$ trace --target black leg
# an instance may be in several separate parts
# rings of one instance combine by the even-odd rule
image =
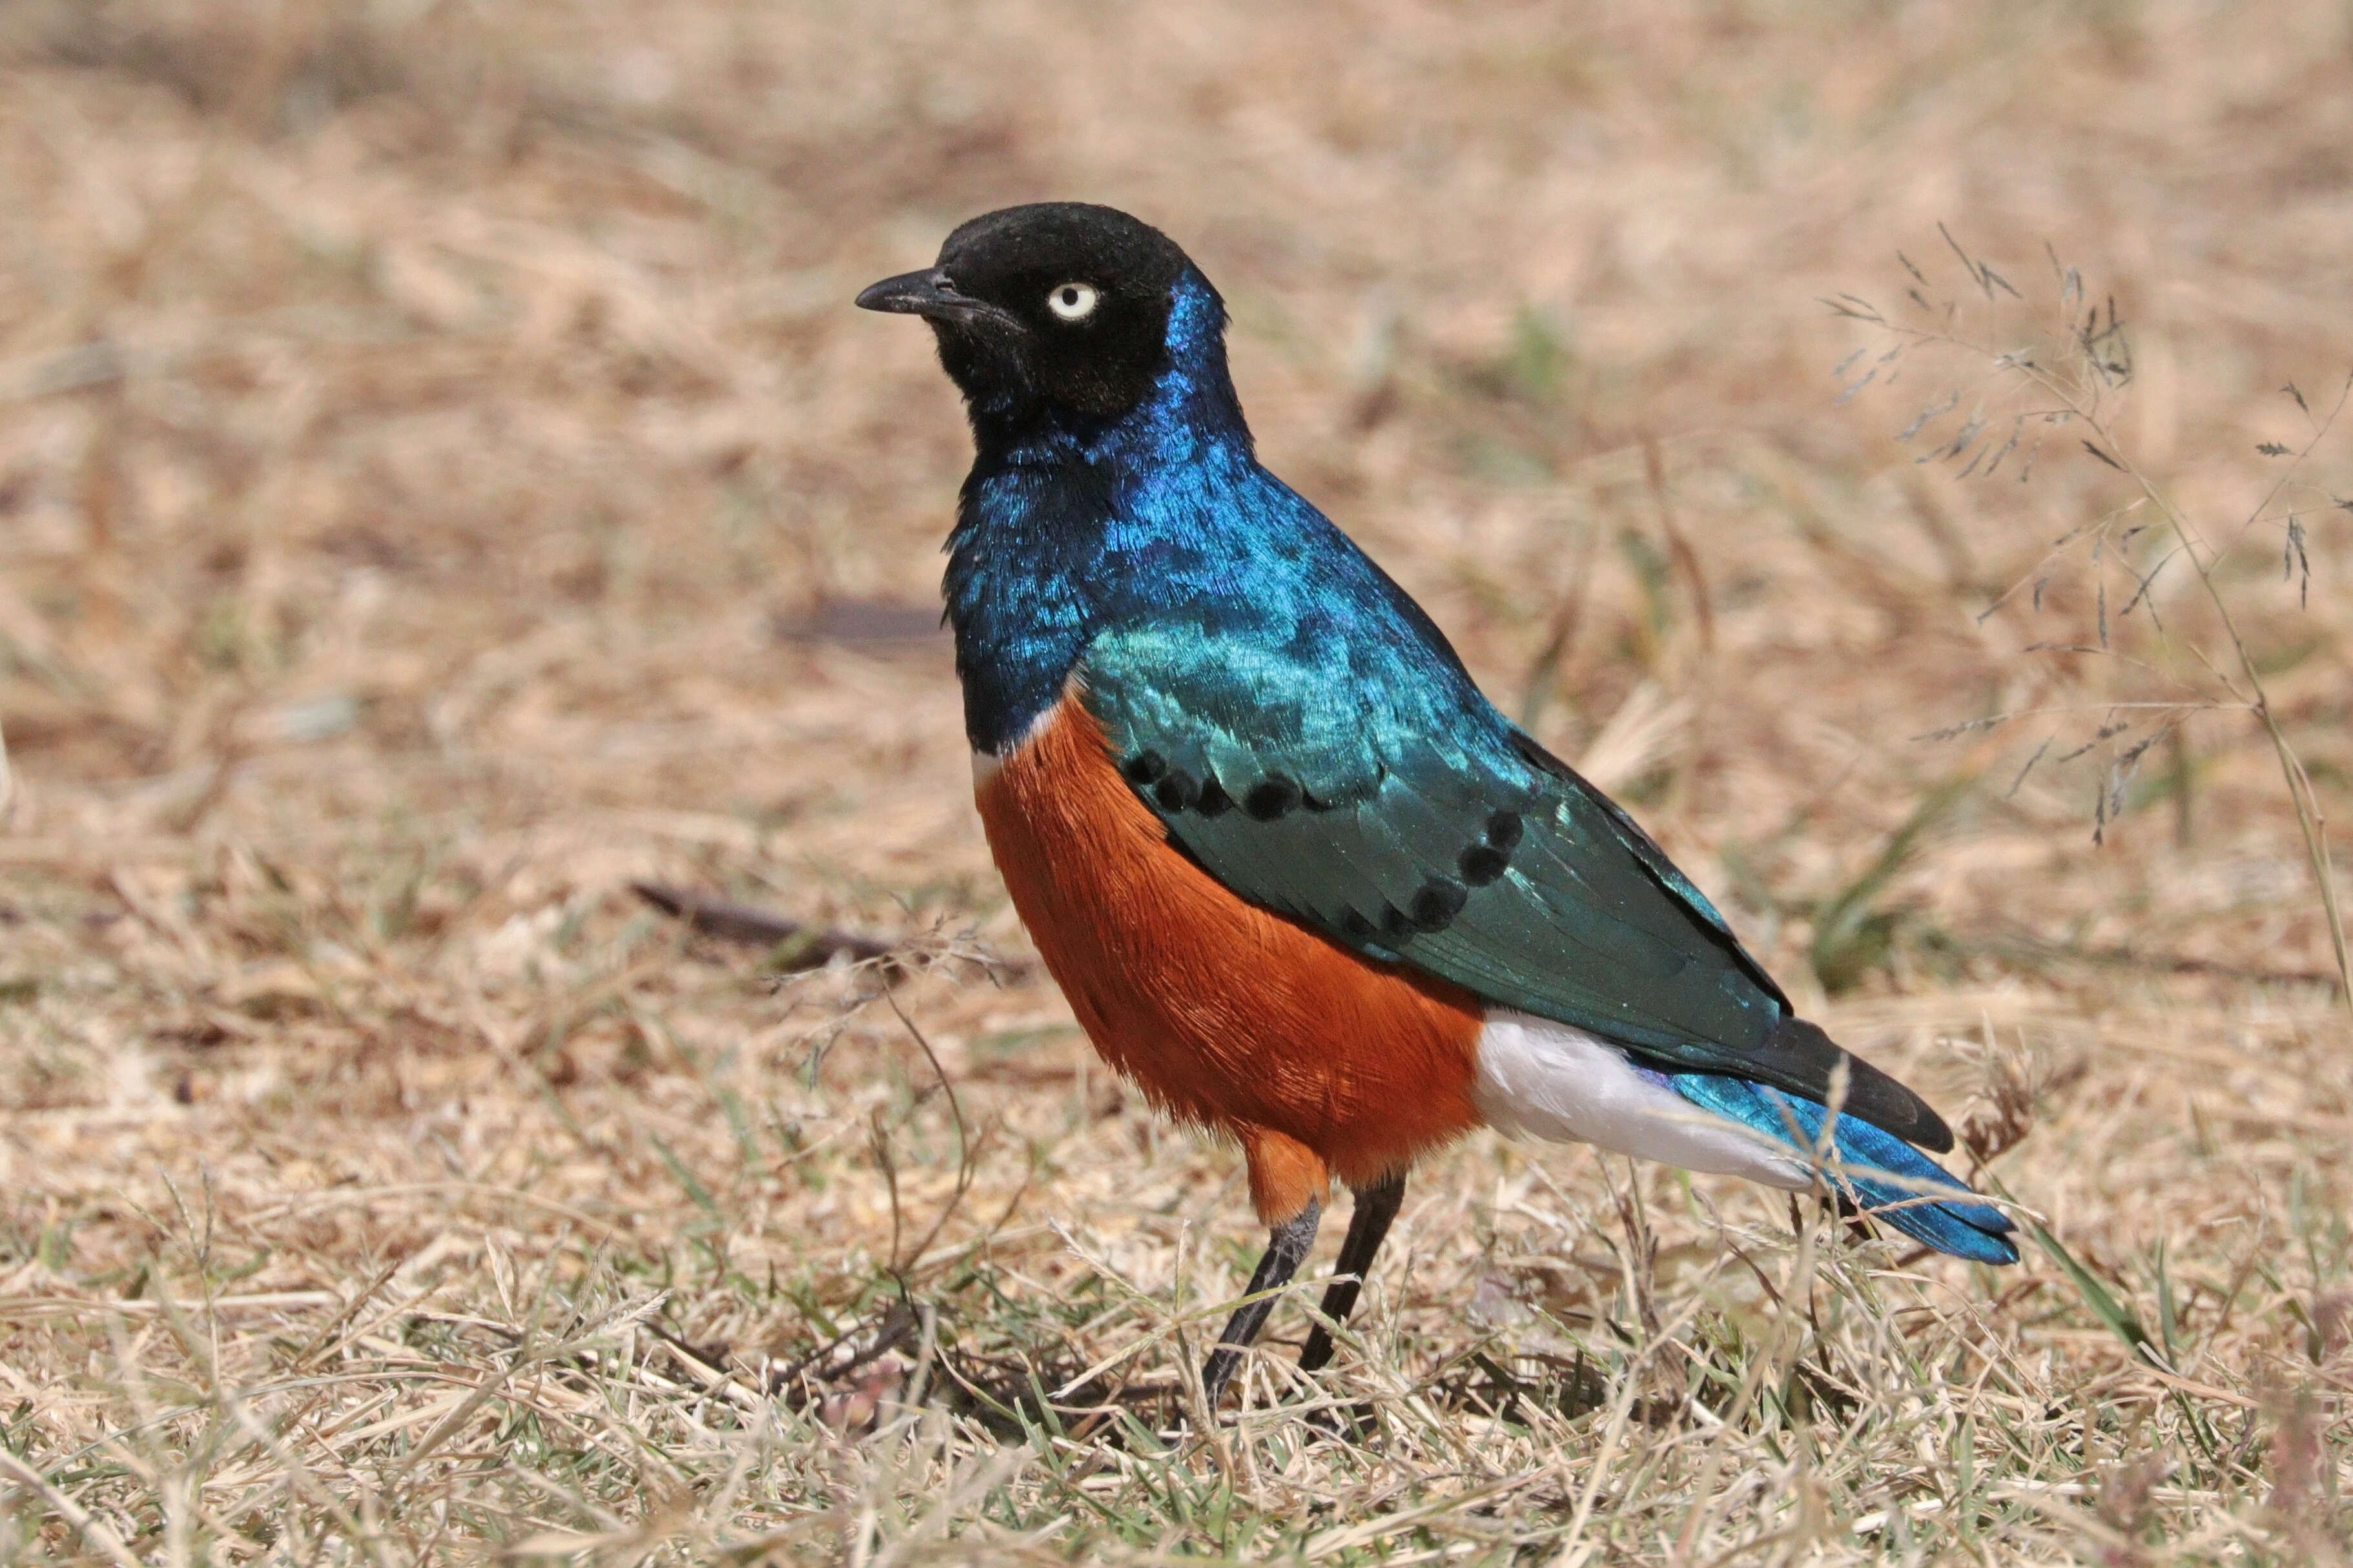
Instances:
[[[1401,1205],[1405,1184],[1404,1173],[1398,1173],[1356,1193],[1350,1225],[1337,1262],[1335,1277],[1323,1296],[1322,1314],[1335,1322],[1345,1321],[1354,1307],[1374,1259]],[[1330,1332],[1320,1321],[1313,1329],[1298,1363],[1304,1372],[1314,1372],[1328,1363],[1334,1348]]]
[[[1268,1248],[1260,1259],[1247,1289],[1251,1296],[1276,1289],[1289,1282],[1313,1247],[1320,1223],[1321,1204],[1312,1199],[1298,1215],[1271,1230]],[[1225,1387],[1240,1365],[1241,1352],[1255,1340],[1274,1304],[1271,1296],[1244,1304],[1231,1315],[1220,1337],[1219,1345],[1208,1358],[1202,1369],[1202,1385],[1208,1410],[1215,1411]]]

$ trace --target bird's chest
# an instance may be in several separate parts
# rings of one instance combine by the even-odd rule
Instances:
[[[1096,720],[1067,694],[1003,757],[976,759],[976,799],[996,859],[1018,910],[1080,1020],[1103,1056],[1175,1114],[1232,1131],[1265,1128],[1300,1141],[1343,1175],[1376,1174],[1477,1122],[1469,1097],[1482,1015],[1467,995],[1409,972],[1370,964],[1304,927],[1241,900],[1168,842],[1164,826],[1116,773]]]

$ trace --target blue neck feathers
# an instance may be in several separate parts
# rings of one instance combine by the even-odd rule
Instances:
[[[1223,304],[1207,280],[1190,270],[1178,282],[1167,331],[1167,365],[1143,403],[1113,421],[1085,420],[1035,405],[1018,416],[976,405],[972,415],[977,452],[963,489],[944,585],[965,694],[967,734],[976,751],[1000,752],[1056,702],[1091,637],[1121,617],[1215,598],[1232,583],[1249,548],[1238,524],[1248,491],[1276,483],[1259,468],[1225,362]]]
[[[1226,365],[1223,304],[1205,279],[1189,269],[1178,281],[1166,338],[1167,365],[1145,400],[1116,420],[1082,423],[1048,408],[1021,416],[973,409],[977,458],[963,489],[944,586],[964,689],[968,738],[976,751],[1002,754],[1058,701],[1090,643],[1101,631],[1146,619],[1178,619],[1205,642],[1275,651],[1325,682],[1380,681],[1502,731],[1440,632],[1400,589],[1315,509],[1259,465]]]

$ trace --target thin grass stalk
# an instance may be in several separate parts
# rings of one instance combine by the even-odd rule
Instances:
[[[2126,476],[2165,519],[2182,553],[2187,556],[2230,641],[2246,694],[2226,671],[2207,666],[2232,696],[2254,713],[2275,755],[2318,892],[2337,973],[2337,995],[2349,1024],[2353,1024],[2353,961],[2327,841],[2326,816],[2306,769],[2278,721],[2259,670],[2213,571],[2215,557],[2192,521],[2133,457],[2100,412],[2098,395],[2084,396],[2080,384],[2057,375],[2029,355],[1999,352],[1951,331],[1932,332],[1894,323],[1867,305],[1862,311],[1833,301],[1834,310],[1919,342],[1948,342],[1985,356],[2000,369],[2014,372],[2055,399],[2067,416],[2079,419],[2099,437],[2099,445],[2084,444],[2093,456]],[[2336,423],[2353,391],[2353,375],[2348,377],[2335,404],[2250,515],[2259,518]],[[1974,279],[1980,279],[1981,265],[1963,256]]]
[[[2031,363],[2020,362],[2029,377],[2056,396],[2099,436],[2106,452],[2167,520],[2226,632],[2251,696],[2246,699],[2272,745],[2296,818],[2325,913],[2331,948],[2338,973],[2337,996],[2349,1023],[2353,1023],[2353,963],[2327,843],[2326,817],[2306,770],[2278,722],[2260,673],[2214,574],[2200,534],[2163,488],[2157,484],[2118,440],[2090,402]],[[2340,415],[2353,383],[2349,379],[2336,405],[2297,455],[2298,462],[2308,457]],[[2258,516],[2286,481],[2283,476],[2254,510]]]

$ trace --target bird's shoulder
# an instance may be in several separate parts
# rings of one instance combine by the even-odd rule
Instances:
[[[1406,959],[1512,1005],[1575,1012],[1574,1021],[1643,1043],[1757,1032],[1788,1005],[1778,987],[1736,942],[1722,914],[1633,818],[1494,709],[1448,647],[1374,596],[1325,595],[1304,616],[1269,595],[1223,614],[1201,605],[1126,620],[1092,640],[1075,672],[1119,768],[1164,820],[1173,839],[1240,892],[1311,922],[1370,955]],[[1631,980],[1647,973],[1659,982],[1648,1007]]]

